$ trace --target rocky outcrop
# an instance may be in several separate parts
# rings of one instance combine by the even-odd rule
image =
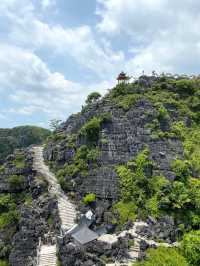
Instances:
[[[48,221],[49,217],[55,215],[56,205],[55,207],[56,202],[52,202],[51,198],[46,197],[46,198],[41,197],[40,199],[36,200],[33,204],[32,208],[23,208],[21,212],[21,218],[19,224],[19,230],[15,235],[12,242],[13,249],[12,249],[9,260],[10,261],[10,265],[15,266],[25,265],[28,266],[36,266],[37,248],[40,238],[45,240],[45,235],[47,235],[52,228]]]
[[[40,238],[44,238],[46,233],[53,231],[59,231],[59,228],[57,218],[57,204],[55,200],[48,195],[47,185],[42,176],[37,175],[32,166],[33,158],[30,149],[24,150],[17,150],[14,154],[9,156],[1,168],[0,175],[0,195],[2,199],[11,199],[11,207],[12,215],[18,215],[14,220],[12,220],[0,230],[0,257],[2,258],[9,259],[10,265],[15,266],[25,265],[30,266],[35,265],[36,256],[38,243]],[[16,205],[15,209],[12,208],[14,203]]]
[[[82,125],[91,118],[95,116],[99,116],[103,113],[112,113],[112,118],[110,121],[103,123],[100,130],[97,145],[101,152],[97,162],[98,170],[91,167],[87,176],[83,178],[78,175],[73,179],[74,183],[74,190],[83,195],[89,191],[96,194],[100,199],[107,199],[116,200],[119,195],[119,189],[118,178],[115,171],[115,166],[119,164],[123,164],[133,158],[148,144],[150,151],[150,157],[154,162],[153,175],[163,174],[168,179],[173,180],[175,176],[171,168],[171,162],[177,157],[183,158],[183,150],[181,141],[175,138],[155,139],[152,137],[152,133],[148,126],[157,116],[156,108],[152,104],[146,100],[140,100],[131,108],[126,112],[108,101],[103,100],[98,103],[96,103],[83,110],[80,114],[74,115],[68,119],[66,123],[63,123],[60,132],[66,137],[72,134],[77,134]],[[46,160],[54,162],[60,166],[71,162],[76,150],[80,145],[87,144],[87,140],[78,136],[76,143],[76,147],[74,148],[68,146],[66,140],[53,142],[50,141],[46,147],[44,155]]]

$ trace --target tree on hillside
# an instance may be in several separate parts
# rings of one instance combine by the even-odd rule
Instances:
[[[57,131],[59,128],[62,121],[58,119],[54,119],[50,120],[50,125],[49,123],[50,128],[54,131]]]
[[[86,100],[86,103],[89,104],[90,104],[96,101],[101,98],[101,94],[97,92],[91,92],[93,93],[89,94]]]

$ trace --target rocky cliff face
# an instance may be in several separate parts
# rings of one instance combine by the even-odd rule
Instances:
[[[57,204],[54,199],[49,197],[47,189],[47,185],[45,181],[42,177],[38,177],[33,170],[32,165],[32,156],[30,150],[26,150],[18,150],[12,155],[8,157],[4,165],[1,166],[0,179],[0,259],[9,260],[10,265],[16,266],[19,265],[25,265],[30,266],[35,265],[37,254],[37,247],[39,242],[39,238],[43,239],[46,234],[57,229],[53,217],[57,216]]]
[[[97,159],[97,167],[95,168],[89,164],[89,170],[87,175],[82,178],[79,173],[73,177],[73,188],[78,191],[83,195],[86,193],[95,193],[99,198],[116,200],[119,196],[119,181],[115,169],[117,165],[126,163],[133,158],[147,145],[150,150],[150,157],[154,162],[154,166],[152,170],[154,175],[163,174],[167,179],[172,180],[176,177],[171,168],[172,161],[177,157],[183,158],[183,149],[181,141],[177,138],[154,138],[151,129],[147,126],[154,122],[158,115],[158,110],[151,102],[146,99],[140,99],[126,111],[121,108],[111,101],[106,98],[96,103],[92,104],[83,109],[81,113],[72,116],[60,127],[60,133],[61,139],[49,141],[45,151],[45,157],[48,161],[52,162],[60,167],[65,164],[71,164],[78,148],[82,145],[91,145],[86,139],[78,134],[82,126],[94,117],[99,117],[103,114],[107,113],[111,115],[111,120],[102,123],[98,135],[98,139],[95,145],[100,151],[99,157]],[[169,126],[169,121],[162,121],[162,125],[163,131],[167,131]],[[73,147],[69,145],[69,136],[77,136]],[[175,113],[171,116],[171,120],[175,119]],[[65,177],[68,181],[71,178],[66,175]]]

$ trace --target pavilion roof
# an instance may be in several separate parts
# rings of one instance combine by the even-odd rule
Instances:
[[[127,74],[122,71],[119,75],[118,74],[117,80],[124,80],[128,78],[128,76],[126,75]]]

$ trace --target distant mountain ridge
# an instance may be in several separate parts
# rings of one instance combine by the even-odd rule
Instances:
[[[20,127],[15,127],[11,129],[4,128],[0,129],[0,161],[1,163],[4,159],[5,161],[6,156],[12,153],[13,153],[14,149],[19,148],[23,148],[28,146],[32,144],[41,144],[50,134],[50,130],[35,126],[18,126]]]

